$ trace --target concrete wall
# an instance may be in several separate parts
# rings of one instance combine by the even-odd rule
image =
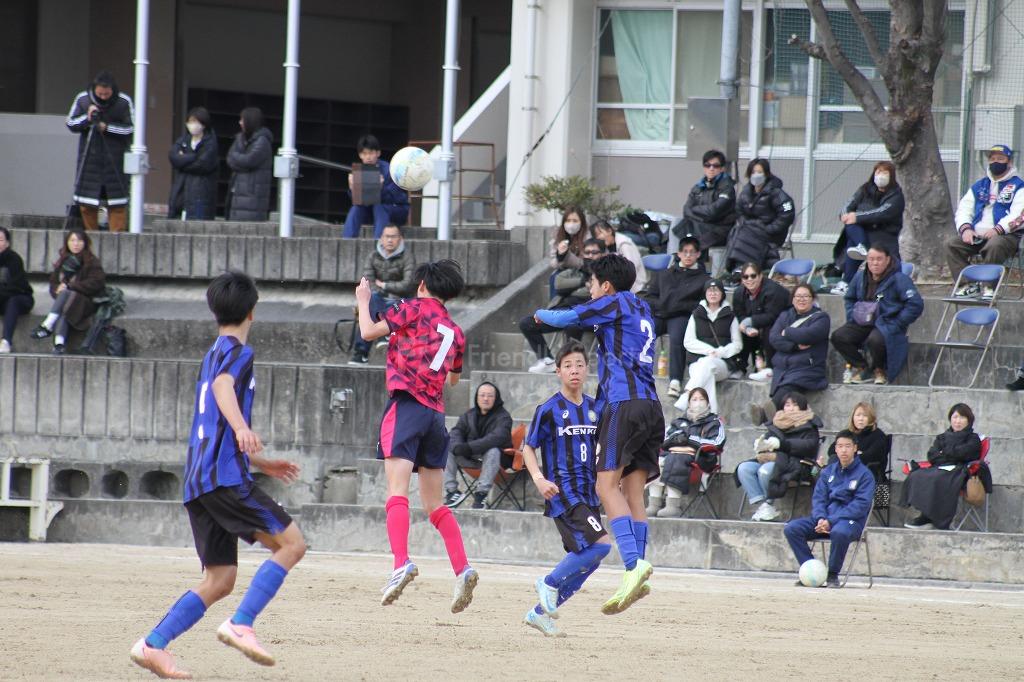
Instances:
[[[65,125],[63,115],[0,114],[0,210],[7,212],[18,212],[57,215],[63,215],[71,201],[76,165],[78,136],[70,134]],[[67,96],[68,104],[73,93]]]

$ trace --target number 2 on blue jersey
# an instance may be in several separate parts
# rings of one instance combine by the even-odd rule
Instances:
[[[653,357],[648,353],[655,340],[655,334],[651,322],[647,319],[640,319],[640,330],[648,335],[648,339],[639,355],[640,362],[647,363],[653,363]]]

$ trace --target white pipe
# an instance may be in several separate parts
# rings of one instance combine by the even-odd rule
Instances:
[[[282,139],[279,155],[283,161],[275,173],[279,180],[279,198],[278,207],[280,219],[279,233],[281,237],[292,237],[293,231],[295,180],[298,161],[295,139],[297,92],[299,65],[298,57],[299,53],[300,0],[288,0],[286,52],[284,66],[285,74],[284,112],[283,116]]]
[[[145,175],[148,171],[148,154],[146,145],[147,99],[149,0],[137,0],[136,19],[136,54],[134,62],[135,94],[135,115],[133,139],[130,149],[129,168],[131,174],[129,209],[129,232],[137,234],[143,232],[145,189]]]
[[[451,238],[451,223],[452,187],[454,176],[453,132],[457,77],[459,67],[457,62],[459,15],[459,0],[447,0],[445,58],[443,69],[443,78],[442,141],[439,159],[440,168],[438,206],[438,240],[446,241]]]
[[[530,150],[533,146],[534,126],[535,115],[537,111],[535,85],[539,78],[536,72],[536,39],[540,5],[537,0],[528,0],[527,9],[527,29],[525,45],[526,65],[524,76],[523,121],[523,132],[522,137],[526,150]],[[531,180],[532,153],[525,161],[522,171],[523,185],[528,184]],[[520,199],[521,214],[524,218],[528,214],[525,203],[525,199]]]
[[[741,0],[725,0],[723,12],[722,37],[722,43],[720,63],[720,75],[719,80],[721,97],[732,99],[738,94],[737,81],[739,42],[741,11]]]

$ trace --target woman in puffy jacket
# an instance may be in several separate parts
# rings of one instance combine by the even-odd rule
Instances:
[[[872,245],[884,245],[896,260],[900,260],[898,239],[902,226],[905,203],[901,187],[897,184],[895,167],[889,160],[876,163],[867,182],[857,189],[840,218],[844,228],[834,248],[833,255],[837,262],[842,262],[843,278],[831,289],[833,294],[844,294]]]
[[[262,111],[256,107],[248,107],[240,113],[240,128],[227,155],[227,163],[233,172],[230,182],[227,215],[229,221],[268,221],[270,201],[273,185],[272,169],[273,159],[273,134],[263,124]]]
[[[172,219],[193,220],[211,220],[215,218],[217,192],[217,181],[219,161],[217,140],[212,128],[210,115],[204,107],[196,107],[188,112],[186,123],[187,132],[177,139],[169,152],[169,160],[174,169],[174,174],[168,204],[168,217]]]
[[[749,261],[740,269],[741,285],[733,291],[732,308],[739,322],[743,348],[736,358],[738,369],[745,373],[748,367],[748,358],[755,367],[749,378],[756,381],[769,381],[773,375],[771,367],[774,350],[769,341],[770,332],[775,322],[790,303],[790,294],[786,288],[765,276],[760,266]],[[755,358],[759,353],[765,363],[759,367]]]
[[[725,268],[732,283],[738,283],[735,273],[742,263],[753,262],[766,269],[779,260],[778,250],[783,244],[795,217],[794,202],[784,190],[782,180],[772,174],[769,160],[755,157],[748,165],[746,172],[748,184],[744,186],[737,198],[737,219],[728,239]]]
[[[720,417],[711,410],[707,392],[698,386],[688,393],[685,414],[672,421],[660,450],[659,462],[661,474],[659,479],[648,486],[649,502],[646,511],[647,515],[663,518],[677,518],[682,516],[682,500],[689,492],[691,466],[695,461],[704,474],[710,473],[715,469],[726,440],[726,430]]]

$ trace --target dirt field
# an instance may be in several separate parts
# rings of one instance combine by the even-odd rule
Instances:
[[[420,561],[421,575],[394,607],[379,607],[379,589],[391,567],[386,557],[309,554],[288,579],[278,597],[257,622],[257,632],[279,661],[275,668],[261,668],[215,640],[215,627],[233,612],[241,592],[266,554],[248,551],[242,555],[237,595],[213,607],[202,622],[172,645],[181,665],[199,680],[635,680],[894,679],[1019,679],[1024,665],[1024,592],[882,586],[824,590],[796,589],[789,580],[661,571],[652,578],[653,594],[620,616],[604,617],[597,609],[617,584],[617,568],[602,569],[564,609],[559,623],[568,637],[549,640],[520,622],[532,600],[532,582],[542,568],[479,563],[481,581],[470,609],[455,617],[448,612],[452,576],[446,561]],[[0,544],[0,680],[156,680],[130,662],[127,653],[133,641],[155,624],[172,601],[200,576],[195,555],[185,550],[121,546]]]

